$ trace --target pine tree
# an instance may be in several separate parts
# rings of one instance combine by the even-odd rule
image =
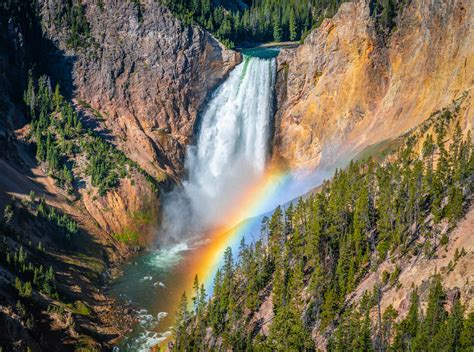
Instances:
[[[270,219],[268,223],[268,231],[270,255],[270,259],[274,262],[281,254],[281,248],[285,241],[286,240],[284,232],[283,221],[283,215],[280,205],[275,210]]]
[[[59,84],[56,84],[55,89],[52,100],[53,101],[54,111],[59,112],[60,108],[62,104],[62,96],[60,93],[60,89]]]
[[[14,215],[14,211],[12,205],[8,204],[4,207],[3,213],[3,217],[2,219],[5,224],[10,224],[12,220]]]
[[[460,186],[455,184],[449,188],[448,193],[448,202],[446,206],[446,216],[450,221],[453,226],[459,218],[463,215],[463,205],[464,201],[463,192]]]
[[[194,295],[192,298],[194,312],[197,316],[198,313],[200,300],[200,286],[199,282],[198,275],[195,275],[193,286],[193,289]]]
[[[357,333],[356,345],[354,350],[361,351],[366,351],[368,352],[373,351],[371,336],[371,322],[368,308],[365,313],[365,317],[360,325],[360,329],[358,335]]]
[[[419,296],[416,288],[411,292],[410,305],[409,310],[406,318],[399,323],[396,330],[397,330],[396,335],[394,341],[393,347],[395,351],[405,351],[410,350],[413,343],[417,337],[419,332],[419,328],[420,316],[419,317],[420,303]]]
[[[447,317],[447,313],[444,307],[446,297],[441,283],[441,277],[439,274],[435,274],[430,285],[430,290],[428,298],[428,305],[425,318],[420,327],[420,331],[415,340],[413,345],[415,349],[422,349],[429,345],[444,323]]]
[[[297,31],[297,27],[295,13],[293,9],[293,7],[290,12],[289,23],[289,33],[290,31],[289,39],[292,41],[296,40],[298,36]]]
[[[433,181],[434,159],[434,153],[436,149],[433,139],[432,135],[428,134],[423,144],[422,151],[422,156],[425,163],[426,173],[424,180],[426,181],[424,185],[425,191],[429,191]]]
[[[271,346],[272,350],[281,351],[314,351],[314,346],[308,333],[303,325],[297,310],[289,306],[283,306],[278,312],[275,317],[270,328],[270,334],[268,339],[271,341]]]
[[[187,297],[185,292],[183,292],[179,305],[178,310],[176,325],[174,332],[175,343],[174,348],[175,351],[187,351],[188,347],[188,335],[189,317]]]
[[[467,352],[471,352],[474,345],[474,312],[472,312],[468,314],[468,315],[464,320],[463,325],[463,329],[461,333],[460,340],[460,351]]]
[[[288,263],[286,255],[286,249],[284,252],[276,263],[273,281],[273,309],[276,314],[280,308],[288,304],[288,280],[289,276],[288,267]]]
[[[211,300],[210,315],[210,324],[213,328],[216,333],[220,333],[223,329],[224,321],[224,314],[225,312],[222,306],[222,301],[224,295],[222,291],[222,275],[221,270],[217,270],[216,274],[214,278],[213,293],[213,299]]]
[[[383,9],[381,14],[381,18],[382,24],[385,28],[389,30],[392,28],[393,24],[393,19],[395,11],[394,12],[394,7],[392,3],[392,0],[383,0]]]
[[[371,228],[369,210],[369,197],[367,185],[364,183],[361,189],[358,193],[358,197],[356,203],[354,213],[354,233],[353,238],[355,250],[356,259],[359,263],[365,249],[365,232]]]
[[[20,296],[26,298],[31,297],[32,293],[32,289],[31,282],[29,281],[27,281],[22,288],[20,292]]]
[[[45,144],[42,137],[41,133],[38,128],[35,132],[36,150],[36,160],[40,162],[45,160],[46,155],[45,148]]]
[[[425,319],[422,326],[422,330],[424,330],[429,338],[432,338],[438,331],[440,326],[444,321],[446,319],[447,313],[444,307],[446,300],[446,298],[441,281],[441,274],[435,274],[432,281],[428,298],[428,305]]]
[[[383,315],[382,324],[382,345],[380,346],[382,350],[387,350],[388,345],[389,346],[392,339],[393,331],[394,326],[396,318],[398,317],[398,312],[394,309],[392,305],[390,305],[385,311]]]
[[[273,17],[273,37],[274,41],[279,42],[282,40],[282,32],[280,16],[277,14],[276,13]]]
[[[337,296],[334,289],[332,288],[328,290],[327,290],[324,297],[324,302],[321,309],[321,328],[323,328],[327,327],[330,322],[330,321],[335,315],[338,307]]]
[[[432,350],[455,351],[458,349],[461,344],[461,336],[463,329],[463,321],[464,309],[457,297],[452,307],[452,310],[447,320],[441,327],[437,333],[434,337],[430,342],[430,347]]]
[[[28,76],[28,81],[27,88],[24,94],[24,103],[28,106],[31,117],[34,118],[35,116],[35,102],[36,104],[35,97],[35,93],[34,82],[32,74],[32,72],[30,69]]]

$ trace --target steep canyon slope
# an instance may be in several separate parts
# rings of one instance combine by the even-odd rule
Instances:
[[[26,350],[27,345],[34,350],[72,350],[76,347],[107,349],[116,338],[125,331],[130,320],[117,304],[105,295],[103,289],[107,270],[131,254],[131,249],[153,235],[159,215],[159,193],[182,174],[183,149],[192,136],[198,112],[214,88],[240,60],[240,55],[226,49],[207,32],[197,27],[185,25],[172,17],[168,10],[154,1],[77,1],[69,2],[50,0],[36,2],[8,1],[0,6],[0,163],[0,232],[2,240],[0,244],[0,320],[1,324],[0,345],[7,349]],[[39,85],[44,74],[48,100],[52,97],[56,82],[60,84],[60,108],[42,104]],[[60,168],[56,170],[49,156],[39,158],[38,141],[47,141],[47,153],[59,153]],[[77,133],[64,128],[65,119],[58,110],[80,120]],[[41,132],[31,122],[39,116],[31,113],[30,106],[46,111],[38,118],[50,125]],[[38,284],[37,271],[51,268],[47,289]],[[27,90],[30,69],[36,87],[25,105],[22,93]],[[115,181],[105,187],[99,186],[112,174]],[[64,172],[72,178],[65,187],[62,181]],[[25,286],[32,280],[32,291]],[[74,103],[69,111],[68,100]]]
[[[275,157],[283,159],[292,167],[313,169],[322,162],[331,164],[342,159],[347,160],[366,147],[396,137],[428,118],[432,113],[445,107],[466,91],[470,94],[465,104],[463,128],[472,128],[473,123],[474,47],[474,6],[472,1],[462,0],[431,1],[415,0],[408,2],[394,19],[395,25],[390,34],[379,33],[368,1],[358,0],[342,4],[337,14],[331,19],[325,20],[319,28],[311,32],[300,47],[295,50],[283,50],[279,57],[278,110],[276,118]]]
[[[181,175],[184,152],[184,146],[190,142],[193,133],[198,112],[212,90],[241,59],[237,52],[228,50],[206,31],[196,26],[187,26],[172,16],[168,9],[162,6],[156,1],[104,1],[101,6],[97,1],[82,1],[81,5],[89,25],[82,50],[72,50],[70,42],[71,33],[67,29],[67,22],[58,20],[66,10],[62,1],[41,1],[42,24],[46,34],[64,53],[72,71],[72,82],[65,82],[73,85],[73,98],[86,102],[101,114],[106,128],[110,130],[120,148],[155,178]]]

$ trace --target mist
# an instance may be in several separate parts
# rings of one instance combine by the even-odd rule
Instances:
[[[163,197],[163,216],[159,239],[163,242],[178,242],[200,236],[212,228],[225,224],[227,215],[235,206],[236,201],[263,175],[268,154],[272,115],[273,93],[275,78],[275,60],[252,57],[245,57],[243,62],[232,71],[226,81],[216,90],[201,117],[201,124],[196,136],[196,144],[188,147],[185,162],[186,178],[182,185]]]

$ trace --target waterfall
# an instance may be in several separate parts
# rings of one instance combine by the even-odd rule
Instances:
[[[196,144],[188,147],[185,165],[187,176],[182,188],[166,196],[164,209],[163,232],[177,239],[184,237],[186,232],[203,230],[212,225],[217,225],[231,208],[236,199],[254,182],[260,177],[264,170],[268,149],[270,135],[275,74],[275,60],[245,56],[244,61],[235,68],[228,77],[214,93],[203,114],[196,138]]]

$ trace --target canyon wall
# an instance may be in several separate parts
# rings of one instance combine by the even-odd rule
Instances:
[[[192,139],[198,113],[214,89],[241,59],[240,54],[226,49],[207,32],[197,27],[183,24],[155,1],[75,1],[43,0],[32,2],[14,0],[0,6],[0,144],[0,217],[1,253],[16,253],[21,247],[34,267],[53,268],[59,299],[38,294],[38,288],[34,286],[27,316],[17,307],[18,295],[14,289],[15,275],[24,280],[29,278],[1,259],[0,264],[0,325],[6,327],[0,333],[0,345],[24,349],[56,351],[71,350],[78,346],[96,350],[110,350],[115,341],[128,329],[133,320],[130,308],[122,306],[104,293],[104,285],[112,267],[131,255],[137,246],[150,243],[155,238],[160,206],[159,193],[178,180],[183,172],[184,147]],[[46,162],[36,161],[29,112],[22,100],[30,68],[35,79],[45,74],[50,77],[51,89],[59,82],[62,94],[74,103],[83,127],[82,134],[73,141],[73,151],[61,155],[61,162],[68,166],[73,174],[72,190],[60,187]],[[102,193],[92,183],[90,173],[91,158],[83,148],[77,148],[82,141],[109,141],[110,150],[117,157],[117,148],[124,152],[126,161],[116,184]],[[55,223],[58,219],[77,225],[77,235],[69,239],[61,238],[62,233]],[[42,217],[37,209],[39,202],[56,214]],[[55,122],[51,122],[51,129],[55,130]]]
[[[80,45],[71,45],[72,27],[65,15],[70,10],[61,0],[39,1],[40,22],[45,36],[57,50],[48,52],[46,69],[81,110],[85,123],[121,150],[164,187],[168,187],[182,176],[185,146],[191,142],[198,114],[213,90],[242,58],[239,53],[224,48],[211,34],[197,26],[185,25],[156,1],[125,2],[121,1],[81,1],[81,7],[88,32],[80,34]],[[85,208],[102,229],[112,233],[118,233],[136,227],[133,214],[145,210],[152,210],[156,216],[159,206],[144,178],[137,175],[133,182],[135,186],[122,182],[118,189],[99,199],[93,193],[81,192]]]
[[[277,111],[274,156],[287,162],[290,167],[313,169],[321,163],[330,164],[351,158],[366,147],[395,137],[417,125],[436,111],[448,105],[466,91],[469,95],[464,104],[463,115],[463,128],[472,128],[473,121],[474,49],[474,4],[467,0],[413,0],[401,10],[395,20],[396,25],[390,34],[384,35],[378,32],[367,1],[358,0],[342,4],[337,14],[331,19],[325,20],[319,28],[311,32],[300,47],[294,50],[282,50],[278,58]]]
[[[241,60],[241,54],[223,47],[211,34],[197,26],[185,25],[156,1],[82,1],[71,5],[58,0],[42,0],[36,5],[19,4],[15,22],[7,19],[14,13],[5,13],[0,51],[0,73],[4,79],[0,83],[1,114],[6,116],[0,120],[1,157],[7,157],[8,147],[12,152],[14,143],[6,144],[6,137],[13,143],[16,137],[27,143],[28,129],[24,127],[28,120],[19,107],[25,87],[29,69],[33,68],[35,75],[49,74],[53,87],[56,81],[60,84],[62,93],[74,102],[84,125],[122,151],[142,169],[159,182],[160,190],[168,188],[182,176],[185,146],[190,143],[196,126],[198,113],[214,89]],[[89,179],[84,179],[84,186],[78,188],[81,200],[77,204],[83,206],[94,227],[109,234],[115,234],[136,226],[133,214],[146,210],[159,211],[159,201],[141,173],[134,173],[133,181],[124,180],[112,191],[104,197],[98,196]],[[35,164],[30,157],[25,163],[12,156],[16,168],[23,163],[28,168],[35,168],[35,181],[52,194],[61,193]],[[82,164],[80,154],[75,164]]]
[[[153,0],[136,2],[130,1],[103,1],[101,6],[97,1],[82,1],[85,16],[89,24],[89,33],[81,50],[71,49],[69,29],[58,19],[65,10],[61,0],[40,1],[42,25],[48,38],[52,40],[65,57],[56,62],[59,73],[66,68],[72,72],[71,82],[64,82],[65,87],[71,86],[72,97],[78,102],[86,102],[100,114],[104,126],[113,136],[114,142],[132,159],[153,176],[159,179],[169,176],[175,177],[182,173],[182,164],[186,145],[190,142],[195,126],[197,115],[211,92],[216,86],[241,59],[237,52],[228,50],[206,31],[196,26],[185,25],[171,14],[168,9]]]

